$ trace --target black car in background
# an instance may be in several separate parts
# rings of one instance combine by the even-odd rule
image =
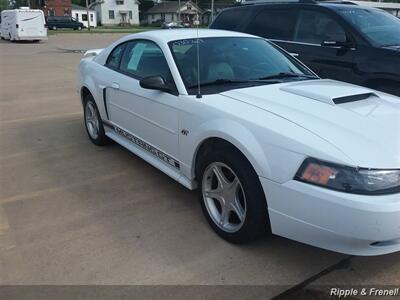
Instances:
[[[84,28],[84,24],[69,16],[49,16],[46,21],[47,27],[52,30],[55,30],[63,28],[68,28],[76,30],[80,30]]]
[[[365,86],[400,96],[400,19],[382,10],[355,5],[348,2],[321,2],[304,1],[295,3],[267,3],[248,5],[242,5],[226,9],[219,14],[210,27],[214,29],[223,29],[248,33],[267,38],[294,55],[314,71],[322,78],[329,78]]]

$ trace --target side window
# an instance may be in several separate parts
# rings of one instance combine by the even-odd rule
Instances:
[[[112,69],[118,69],[120,65],[122,53],[126,45],[124,42],[124,44],[120,44],[120,45],[113,49],[107,60],[106,65],[108,67]]]
[[[171,73],[164,55],[162,51],[155,43],[148,41],[141,40],[139,41],[132,41],[127,44],[126,49],[122,58],[120,69],[125,73],[139,79],[151,76],[161,76],[168,82],[173,82]]]
[[[272,39],[282,40],[286,40],[291,41],[293,37],[293,31],[295,23],[295,12],[291,9],[270,9],[265,9],[259,13],[249,25],[246,31],[249,33],[259,36]]]
[[[342,26],[335,21],[332,17],[322,12],[311,10],[301,10],[298,19],[295,31],[294,40],[300,42],[316,44],[321,45],[322,41],[327,41],[346,42],[347,39],[345,31]]]
[[[230,30],[234,30],[238,29],[241,22],[239,21],[246,19],[250,14],[251,12],[248,8],[247,10],[241,9],[231,9],[220,13],[213,23],[212,24],[211,28],[215,29]]]

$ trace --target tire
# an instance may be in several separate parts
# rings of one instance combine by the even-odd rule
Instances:
[[[199,163],[197,178],[199,182],[199,197],[202,210],[211,228],[221,237],[229,242],[238,244],[251,242],[263,236],[271,233],[266,198],[258,176],[249,162],[237,149],[225,149],[208,152],[204,155]],[[221,190],[216,169],[226,178],[222,181],[228,181],[226,192],[223,196],[224,200],[213,197],[216,191]],[[230,203],[231,211],[225,208],[227,218],[223,222],[222,203]],[[234,178],[235,175],[238,180],[238,185]],[[236,185],[237,184],[237,188],[231,188]],[[236,206],[236,210],[231,208]],[[242,218],[238,217],[242,214]]]
[[[56,26],[52,26],[52,30],[57,30],[57,27]]]
[[[83,30],[82,29],[81,26],[78,26],[77,29],[79,31]]]
[[[100,146],[106,145],[110,142],[109,138],[105,134],[104,127],[96,104],[92,96],[90,94],[85,97],[84,102],[84,121],[86,130],[89,138],[95,145]]]

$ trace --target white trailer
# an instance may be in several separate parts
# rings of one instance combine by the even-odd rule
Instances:
[[[13,41],[20,40],[28,40],[37,41],[47,39],[47,29],[45,26],[45,20],[43,11],[41,10],[25,8],[19,8],[21,9],[5,10],[1,12],[1,38]]]

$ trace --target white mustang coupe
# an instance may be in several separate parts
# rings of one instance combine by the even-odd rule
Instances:
[[[198,187],[203,211],[211,226],[218,235],[231,242],[240,243],[252,240],[267,233],[271,233],[316,246],[344,253],[360,255],[378,255],[400,250],[400,99],[385,93],[337,81],[321,79],[289,54],[264,39],[240,33],[212,30],[179,29],[147,32],[127,36],[102,49],[88,51],[79,66],[79,92],[84,110],[84,119],[89,138],[95,145],[104,145],[110,140],[117,142],[190,189]]]

